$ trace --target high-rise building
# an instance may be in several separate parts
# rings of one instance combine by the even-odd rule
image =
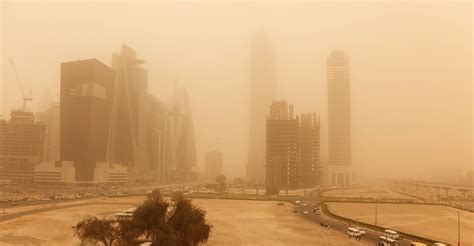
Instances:
[[[265,180],[265,119],[268,105],[270,105],[273,99],[276,83],[276,69],[274,52],[266,32],[260,31],[251,42],[250,47],[250,61],[249,94],[249,138],[247,167],[246,169],[248,181],[254,181],[262,184]]]
[[[109,135],[109,130],[113,90],[115,76],[115,72],[109,67],[96,59],[89,59],[63,63],[61,64],[60,127],[60,159],[64,161],[74,161],[76,169],[76,181],[92,181],[96,162],[106,161],[106,148]]]
[[[328,114],[329,168],[329,183],[331,186],[350,185],[352,182],[351,157],[351,115],[350,92],[349,65],[349,58],[341,51],[333,51],[327,59],[327,73],[328,95]]]
[[[23,183],[28,182],[32,182],[34,173],[35,164],[38,164],[42,159],[46,125],[35,121],[35,118],[32,112],[27,112],[19,110],[11,112],[11,119],[8,121],[4,120],[0,121],[0,179],[4,179]]]
[[[208,181],[214,182],[215,178],[219,175],[223,175],[223,156],[222,152],[217,150],[213,150],[206,153],[205,162],[205,176]]]
[[[122,45],[120,53],[114,53],[112,57],[112,67],[116,72],[117,75],[113,92],[112,120],[110,126],[110,136],[108,150],[108,156],[111,162],[127,165],[134,168],[133,178],[140,179],[150,179],[148,152],[147,154],[147,146],[145,113],[147,98],[148,71],[141,66],[145,61],[138,59],[135,51],[126,45]]]
[[[319,119],[314,113],[304,114],[300,116],[294,116],[293,111],[293,106],[284,101],[274,101],[270,107],[270,113],[266,121],[266,190],[267,194],[278,194],[279,190],[284,189],[289,189],[311,187],[320,182],[319,147]]]
[[[306,113],[300,115],[299,119],[298,138],[299,161],[301,166],[302,176],[302,183],[307,187],[316,185],[321,184],[322,172],[322,168],[320,164],[320,121],[318,115],[315,113]]]
[[[169,109],[168,122],[167,127],[169,143],[168,154],[169,172],[170,178],[176,182],[184,182],[192,179],[192,168],[196,166],[196,148],[194,134],[194,130],[192,114],[187,92],[185,89],[176,89],[169,103],[168,102]]]
[[[48,109],[43,112],[38,113],[36,117],[38,121],[43,123],[47,126],[46,130],[44,147],[43,162],[55,162],[60,160],[60,105],[58,102],[54,102],[49,105]]]

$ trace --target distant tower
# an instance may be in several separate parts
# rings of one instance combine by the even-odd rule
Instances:
[[[247,180],[252,180],[262,184],[265,180],[265,125],[267,108],[271,103],[274,97],[276,78],[275,55],[270,42],[265,32],[261,31],[255,36],[250,45],[250,67],[249,100],[249,144],[247,168]]]
[[[349,65],[349,58],[341,51],[333,51],[327,59],[327,72],[328,94],[328,128],[329,134],[328,138],[329,142],[329,183],[331,186],[340,185],[350,185],[352,181],[351,158],[351,115],[350,92]]]

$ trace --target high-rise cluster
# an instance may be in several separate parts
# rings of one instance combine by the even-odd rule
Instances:
[[[194,177],[191,173],[191,169],[196,163],[196,157],[192,117],[186,90],[176,90],[172,100],[167,105],[147,92],[148,76],[147,70],[141,66],[145,61],[138,59],[134,50],[123,45],[120,52],[112,55],[112,68],[95,59],[74,61],[61,64],[61,161],[74,161],[76,169],[76,180],[85,182],[97,180],[103,170],[113,169],[113,165],[120,165],[127,168],[128,178],[139,181],[154,181],[158,183],[188,181]]]
[[[321,174],[319,132],[320,127],[319,118],[315,113],[309,113],[295,116],[293,112],[293,105],[289,105],[286,101],[274,101],[270,107],[270,113],[267,117],[266,124],[266,192],[269,194],[278,194],[279,190],[311,187],[319,183]]]

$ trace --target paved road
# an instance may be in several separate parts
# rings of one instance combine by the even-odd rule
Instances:
[[[320,222],[324,222],[325,224],[329,225],[329,230],[335,230],[344,234],[347,235],[346,232],[347,228],[355,225],[350,225],[346,222],[337,220],[327,216],[322,213],[319,215],[313,213],[313,206],[314,200],[301,200],[302,203],[307,203],[307,207],[302,207],[298,209],[298,216],[303,218],[315,222],[319,226]],[[369,245],[377,245],[378,239],[380,235],[381,237],[383,233],[359,226],[365,230],[367,234],[360,241]],[[399,246],[410,246],[410,240],[403,239],[399,241]],[[303,213],[304,209],[308,210],[309,214],[305,215]],[[293,205],[290,210],[293,211]]]

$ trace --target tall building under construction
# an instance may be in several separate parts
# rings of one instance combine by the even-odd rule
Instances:
[[[320,127],[317,115],[313,113],[294,116],[293,105],[289,105],[286,101],[274,101],[270,107],[270,113],[267,118],[266,123],[266,190],[267,194],[278,194],[279,190],[284,189],[289,189],[311,187],[320,182],[320,166],[319,131]]]
[[[43,153],[43,148],[45,135],[46,125],[45,125],[36,121],[32,112],[28,112],[21,110],[11,111],[11,119],[8,121],[4,120],[0,121],[0,179],[9,180],[15,182],[24,183],[33,181],[34,170],[35,164],[40,163]]]

